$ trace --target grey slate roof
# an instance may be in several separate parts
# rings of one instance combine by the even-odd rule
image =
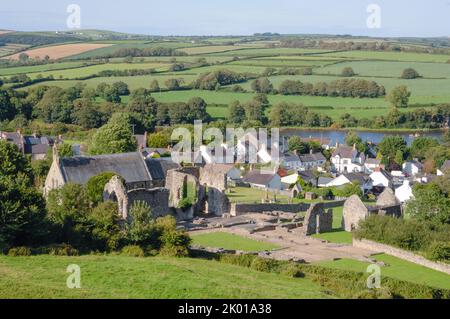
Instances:
[[[369,176],[364,174],[358,173],[344,173],[346,174],[342,174],[351,182],[357,181],[361,184],[359,185],[364,185],[370,178]]]
[[[319,153],[308,154],[302,155],[300,156],[300,160],[303,162],[312,162],[321,161],[325,161],[326,159],[322,153],[318,152]]]
[[[79,156],[60,159],[60,166],[66,182],[71,182],[81,184],[85,184],[92,177],[104,172],[112,172],[117,174],[124,178],[127,183],[148,181],[152,180],[146,165],[140,153],[138,152],[132,152],[134,153],[113,154],[109,155],[87,156]]]
[[[261,170],[257,169],[253,169],[255,170],[250,171],[244,176],[243,181],[247,183],[255,184],[260,185],[268,185],[268,183],[272,180],[276,173],[272,173],[266,172],[263,174],[261,174]]]
[[[172,169],[176,169],[180,167],[180,165],[174,162],[169,158],[160,158],[154,159],[150,158],[146,158],[145,161],[146,164],[151,176],[153,180],[165,180],[167,173],[167,171]]]
[[[441,167],[441,171],[449,170],[450,168],[450,160],[446,160]]]

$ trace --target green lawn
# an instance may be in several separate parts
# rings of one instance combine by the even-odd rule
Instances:
[[[343,206],[337,207],[333,209],[333,228],[332,232],[323,233],[321,234],[316,234],[312,237],[321,239],[326,240],[333,243],[339,243],[352,244],[352,234],[343,230],[341,226],[343,210]]]
[[[279,299],[296,298],[331,298],[329,294],[324,293],[319,285],[306,278],[290,278],[279,274],[259,272],[247,268],[201,259],[158,257],[139,258],[116,256],[96,256],[62,257],[42,255],[29,257],[12,257],[0,256],[0,298],[192,298],[275,298]],[[78,264],[81,270],[81,289],[67,289],[66,282],[68,275],[65,270],[69,264]]]
[[[270,243],[258,241],[241,236],[225,232],[213,232],[201,234],[192,234],[191,237],[194,245],[198,245],[206,247],[224,248],[225,249],[248,251],[259,251],[272,250],[280,247],[280,246]]]
[[[261,203],[262,199],[266,198],[266,191],[259,189],[247,187],[234,187],[230,188],[227,194],[228,197],[231,203]],[[283,195],[276,195],[277,201],[281,203],[288,203],[288,197]],[[274,194],[270,192],[268,194],[269,199],[274,199]],[[294,200],[294,202],[298,202],[298,200]]]
[[[436,271],[432,269],[408,262],[398,258],[384,254],[373,256],[378,261],[383,261],[388,265],[381,268],[381,276],[391,277],[397,279],[426,285],[438,288],[450,289],[450,276],[444,273]],[[351,271],[366,272],[367,267],[369,264],[364,262],[348,259],[341,259],[343,260],[320,262],[319,264],[323,266]]]

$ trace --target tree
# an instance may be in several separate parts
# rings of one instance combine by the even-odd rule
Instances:
[[[289,151],[293,152],[297,152],[300,154],[305,154],[309,152],[309,144],[301,140],[302,139],[298,136],[294,136],[289,139],[288,144]]]
[[[245,119],[245,110],[243,106],[241,105],[239,101],[235,100],[229,105],[229,118],[228,118],[231,123],[239,124],[243,122]]]
[[[153,119],[154,115],[156,114],[157,104],[156,100],[151,96],[150,90],[140,88],[133,91],[130,98],[128,105],[128,111],[135,113],[135,115],[139,120],[145,128],[147,130],[152,130],[154,126]]]
[[[149,147],[158,148],[165,148],[169,146],[171,141],[171,135],[167,132],[163,131],[162,131],[154,133],[150,134],[149,134],[147,138],[147,142]]]
[[[89,224],[91,224],[92,244],[92,249],[97,249],[101,251],[112,251],[117,249],[123,239],[123,233],[121,225],[121,219],[118,213],[118,208],[116,203],[111,201],[107,201],[99,204],[98,206],[94,208],[89,216]]]
[[[355,145],[358,151],[361,152],[365,153],[367,150],[367,146],[363,141],[357,134],[355,131],[351,130],[349,130],[345,138],[345,142],[347,146],[349,146],[353,147]]]
[[[404,79],[415,79],[421,76],[419,74],[415,69],[411,68],[406,68],[402,73],[401,78]]]
[[[411,145],[410,150],[412,156],[421,160],[423,160],[426,156],[426,154],[429,150],[430,149],[439,145],[439,143],[436,139],[427,137],[422,137],[422,136],[415,139],[414,139]]]
[[[93,137],[89,150],[91,154],[109,154],[131,152],[137,150],[137,142],[133,135],[131,125],[132,118],[127,113],[115,113],[108,122],[108,123],[97,130]]]
[[[395,161],[397,164],[402,165],[397,161],[400,161],[400,151],[403,159],[407,153],[407,143],[402,137],[398,136],[385,136],[382,141],[378,145],[379,151],[387,163],[390,161]]]
[[[438,224],[444,223],[449,224],[450,222],[450,199],[447,192],[446,194],[436,183],[433,182],[428,184],[416,184],[413,189],[414,199],[407,202],[406,214],[419,220],[428,220]]]
[[[152,216],[151,209],[146,202],[140,201],[135,201],[130,209],[130,222],[128,223],[126,228],[128,240],[132,243],[136,245],[144,246],[150,245],[155,238],[154,220]]]
[[[343,68],[341,72],[341,76],[346,77],[353,77],[355,74],[354,70],[350,67],[346,67],[344,68]]]
[[[404,85],[396,87],[388,94],[387,99],[391,104],[394,107],[400,108],[404,108],[408,107],[409,99],[411,95],[411,92],[407,90],[409,89]]]
[[[93,101],[89,99],[82,98],[77,100],[73,102],[74,108],[74,114],[73,112],[74,123],[88,129],[93,128],[97,128],[103,124],[103,115],[100,111],[97,105],[94,105]]]
[[[19,150],[15,144],[10,143],[0,139],[0,176],[6,177],[7,176],[14,178],[16,176],[20,173],[25,175],[29,179],[32,184],[33,181],[33,172],[30,163],[26,158]]]
[[[261,78],[254,80],[251,84],[251,89],[258,93],[263,93],[267,94],[272,92],[273,90],[273,86],[271,82],[270,82],[268,78],[264,77],[265,78]]]
[[[129,95],[130,93],[128,86],[125,82],[121,81],[117,81],[119,82],[115,82],[112,84],[112,88],[117,91],[118,95]]]
[[[156,80],[152,80],[150,84],[149,90],[152,92],[159,92],[160,90],[159,82]]]
[[[41,194],[38,193],[33,184],[34,177],[32,171],[30,163],[20,151],[13,145],[5,141],[0,141],[0,183],[0,250],[13,246],[39,244],[40,240],[44,239],[46,227],[44,223],[45,211],[45,202]]]
[[[207,104],[202,98],[198,97],[192,97],[187,103],[187,105],[189,109],[189,113],[187,116],[189,120],[193,122],[195,120],[201,120],[205,122],[209,122],[210,121],[210,117],[206,110],[207,106]]]
[[[13,98],[12,97],[9,91],[2,89],[0,89],[0,106],[1,104],[0,111],[0,122],[6,120],[11,120],[17,115],[17,111],[13,104],[11,100]]]
[[[182,87],[181,86],[182,81],[178,79],[173,78],[171,79],[167,79],[164,83],[168,90],[178,90]]]
[[[68,183],[61,188],[52,190],[48,195],[47,204],[48,218],[53,223],[57,241],[69,244],[75,247],[84,249],[89,246],[90,236],[88,221],[88,217],[90,212],[90,207],[88,198],[85,190],[82,185],[72,183]]]
[[[61,158],[64,157],[71,157],[74,155],[72,145],[65,143],[64,143],[57,146],[58,152]]]
[[[86,193],[89,200],[93,207],[103,201],[103,192],[106,184],[110,181],[112,177],[118,175],[113,172],[104,172],[90,178],[86,185]]]

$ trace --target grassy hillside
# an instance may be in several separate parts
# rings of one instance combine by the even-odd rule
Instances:
[[[207,260],[184,258],[165,258],[161,257],[139,258],[116,256],[93,256],[67,257],[45,256],[28,257],[0,257],[0,298],[284,298],[326,298],[333,297],[321,291],[321,286],[305,278],[291,278],[277,274],[260,272],[237,266]],[[78,264],[81,269],[81,289],[67,289],[66,284],[67,276],[66,267],[70,264]]]

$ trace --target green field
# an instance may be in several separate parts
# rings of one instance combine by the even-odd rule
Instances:
[[[225,232],[213,232],[201,234],[191,234],[192,244],[207,247],[213,247],[227,249],[247,251],[259,251],[272,250],[280,247],[277,245],[265,242],[258,241],[233,234]]]
[[[397,279],[426,285],[438,288],[450,289],[450,275],[436,271],[432,269],[408,262],[398,258],[383,254],[379,255],[373,256],[376,260],[384,262],[387,266],[381,267],[381,276],[391,277]],[[364,262],[348,259],[342,259],[342,260],[322,262],[318,263],[323,266],[350,271],[365,272],[369,264]]]
[[[98,74],[99,72],[109,70],[113,70],[117,71],[135,69],[145,69],[143,70],[153,69],[156,71],[162,71],[168,69],[168,64],[163,63],[151,62],[145,63],[108,63],[76,68],[71,69],[59,70],[55,70],[43,72],[37,72],[29,74],[32,79],[37,77],[39,75],[46,77],[52,76],[56,79],[73,79],[82,78]]]
[[[337,52],[321,54],[321,56],[330,57],[359,59],[364,60],[379,60],[400,61],[423,62],[427,62],[446,63],[449,59],[449,55],[427,54],[418,53],[400,52],[387,52],[365,51],[346,51],[344,52]]]
[[[139,258],[116,256],[96,256],[62,257],[42,255],[30,257],[12,257],[0,256],[0,298],[178,298],[275,298],[279,299],[298,298],[329,298],[333,296],[323,292],[319,285],[306,278],[291,278],[277,274],[260,272],[237,266],[202,259],[157,257]],[[81,289],[67,289],[66,282],[68,275],[65,270],[69,264],[79,265],[81,270]]]

